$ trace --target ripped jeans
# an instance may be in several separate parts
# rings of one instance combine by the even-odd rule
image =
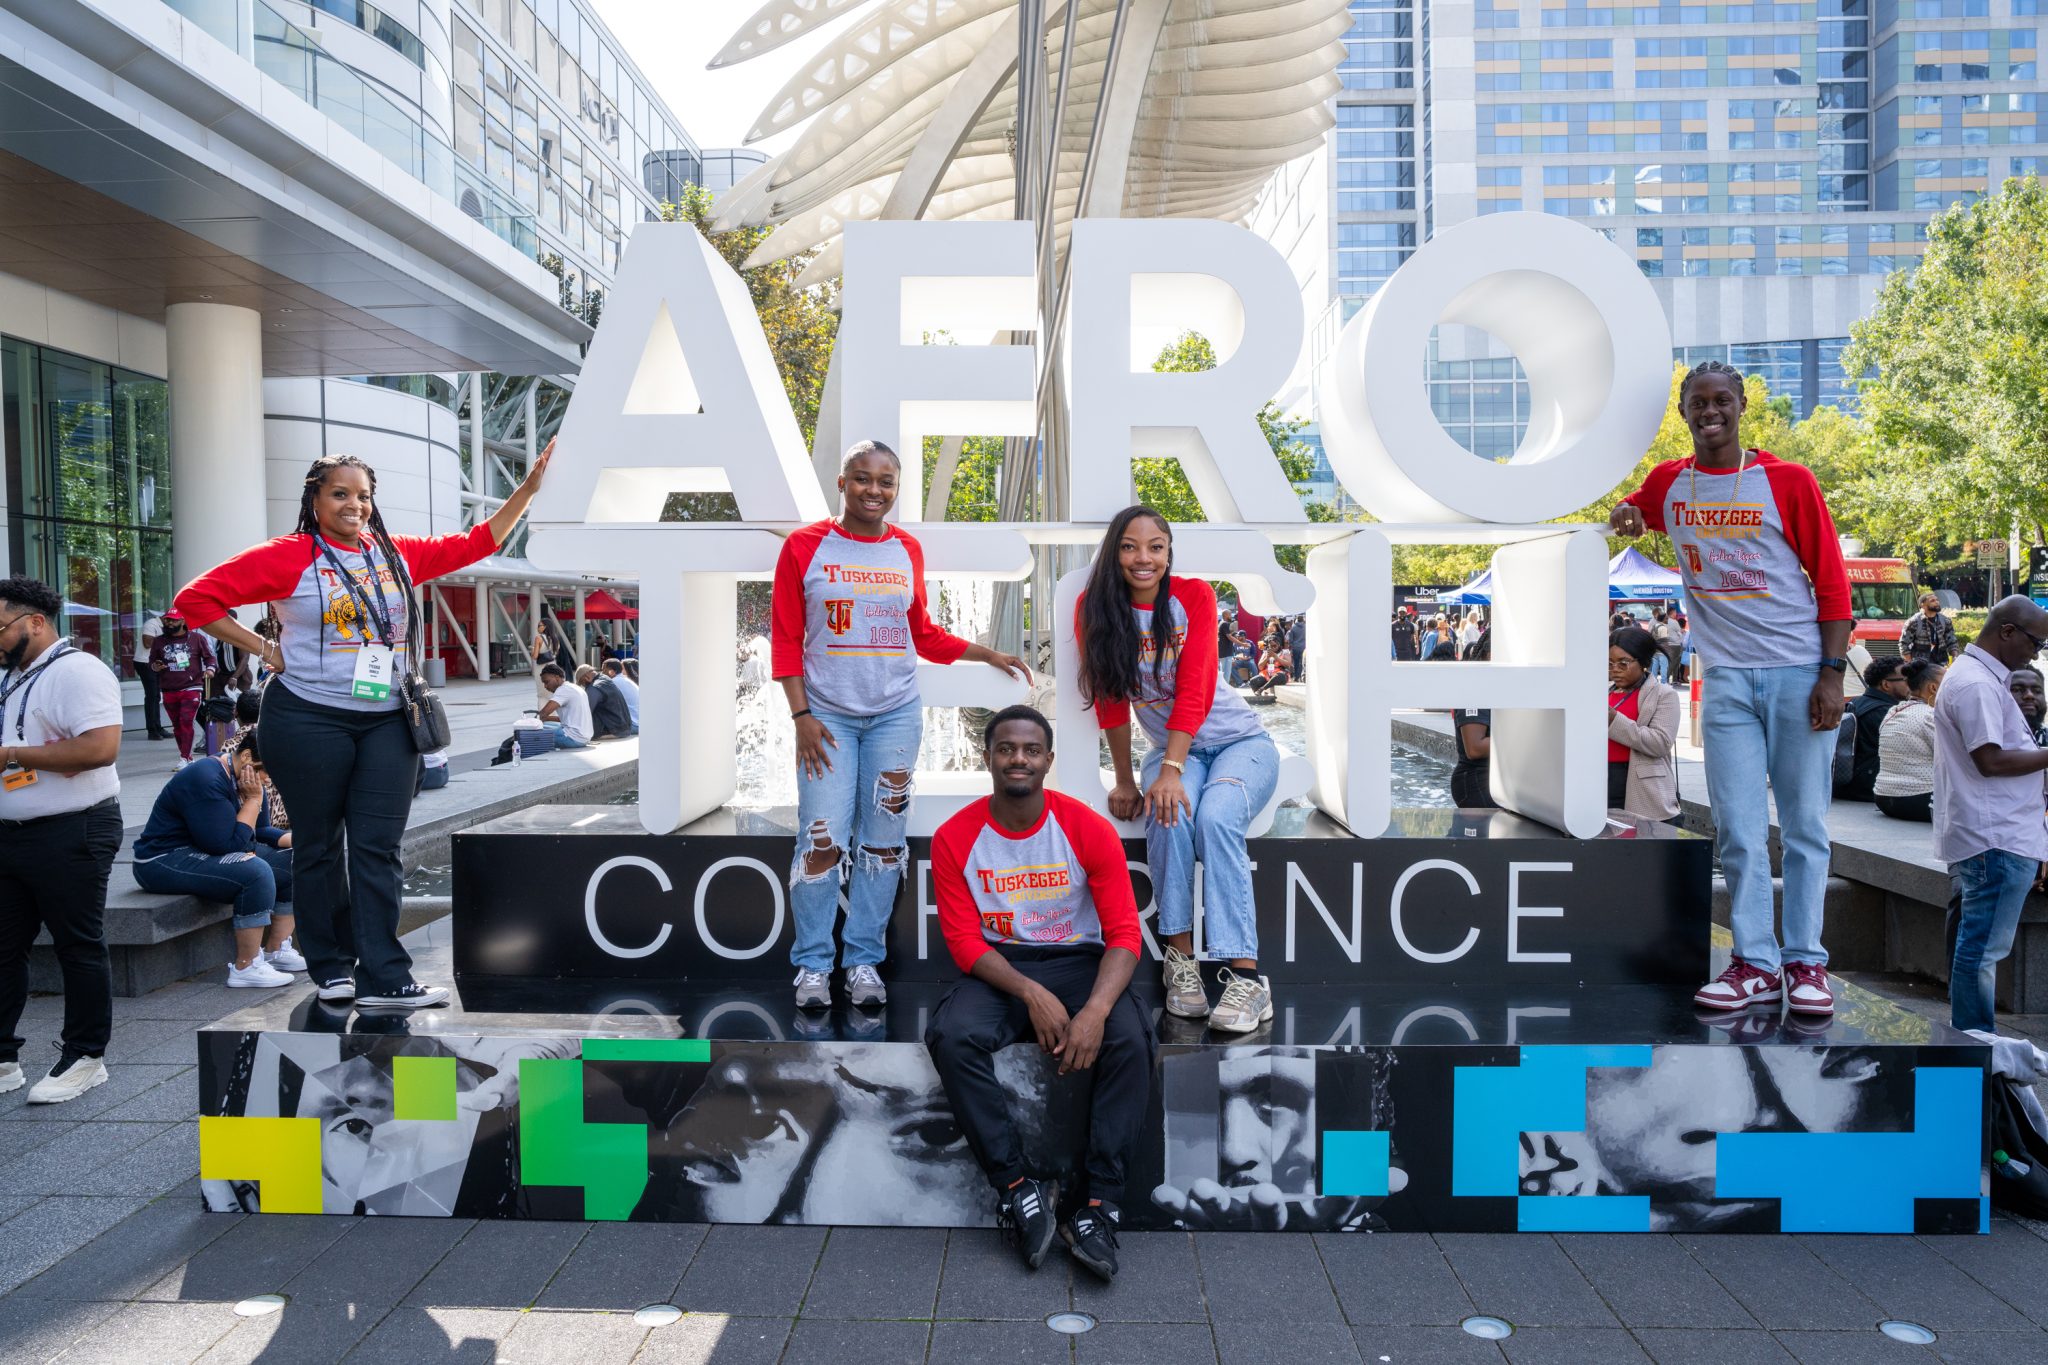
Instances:
[[[1258,959],[1258,937],[1247,840],[1250,821],[1271,799],[1277,785],[1279,758],[1277,747],[1270,737],[1260,733],[1221,747],[1190,749],[1181,781],[1195,812],[1164,828],[1146,816],[1146,845],[1156,909],[1156,929],[1162,936],[1190,931],[1193,924],[1194,879],[1197,860],[1203,867],[1203,953],[1209,960]],[[1147,754],[1142,767],[1141,790],[1149,790],[1159,771],[1165,750],[1155,747]]]
[[[885,954],[885,933],[907,858],[907,818],[923,723],[921,702],[873,717],[848,716],[813,707],[838,746],[825,748],[832,767],[820,778],[798,777],[798,833],[790,880],[795,936],[791,960],[798,968],[829,972],[834,966],[833,928],[841,884],[847,887],[844,966],[880,964]],[[838,853],[831,865],[811,872],[812,854]]]

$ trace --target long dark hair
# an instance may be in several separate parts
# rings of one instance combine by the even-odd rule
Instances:
[[[377,480],[374,468],[358,456],[329,454],[316,458],[310,466],[303,482],[297,532],[312,535],[319,534],[315,505],[318,492],[333,471],[342,467],[354,467],[363,471],[369,483],[373,501],[369,520],[372,536],[392,568],[402,591],[409,592],[411,587],[404,558],[398,552],[381,516],[381,508],[375,501]]]
[[[1166,607],[1172,584],[1172,527],[1164,515],[1147,505],[1134,505],[1113,517],[1093,564],[1080,609],[1080,693],[1090,705],[1100,700],[1129,701],[1141,696],[1140,660],[1151,631],[1141,630],[1119,564],[1118,545],[1131,524],[1142,517],[1158,522],[1168,538],[1168,565],[1160,583],[1153,616],[1155,626]],[[1156,684],[1163,669],[1166,647],[1162,642],[1153,650],[1153,676]]]

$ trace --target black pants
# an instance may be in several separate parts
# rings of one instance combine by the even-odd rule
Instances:
[[[1017,1042],[1036,1042],[1025,1003],[972,976],[955,986],[928,1024],[925,1040],[952,1108],[984,1172],[999,1192],[1027,1175],[1008,1095],[996,1077],[994,1054]],[[1148,1017],[1127,990],[1107,1017],[1094,1072],[1087,1157],[1087,1196],[1120,1206],[1123,1202],[1125,1171],[1149,1107],[1156,1044]],[[1084,1006],[1094,988],[1101,956],[1080,949],[1005,950],[1012,967],[1052,992],[1072,1014]]]
[[[16,1032],[27,996],[29,956],[39,929],[48,927],[61,969],[65,996],[62,1041],[68,1051],[92,1057],[103,1056],[111,1034],[111,971],[104,931],[104,914],[110,870],[123,837],[119,800],[110,798],[86,810],[14,824],[0,823],[0,1061],[17,1061],[24,1041]],[[45,773],[39,781],[64,780]]]
[[[361,712],[308,702],[280,682],[264,689],[258,733],[264,763],[292,820],[297,943],[315,983],[354,975],[358,994],[384,994],[410,983],[412,960],[397,938],[402,895],[400,845],[420,771],[420,760],[401,712]],[[342,874],[345,836],[346,880]]]
[[[1905,797],[1880,795],[1875,796],[1874,801],[1879,811],[1893,818],[1921,822],[1932,822],[1932,793],[1925,793]]]
[[[142,711],[147,733],[152,738],[159,738],[165,734],[165,719],[160,705],[161,697],[160,682],[154,670],[146,663],[137,663],[137,672],[143,694]]]

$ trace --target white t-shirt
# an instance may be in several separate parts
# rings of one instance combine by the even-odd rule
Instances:
[[[152,643],[164,633],[161,617],[154,613],[145,613],[137,631],[137,643],[133,657],[135,662],[146,666],[150,660]]]
[[[591,740],[593,732],[593,718],[585,688],[565,681],[550,696],[560,706],[555,718],[562,723],[564,730],[573,738],[586,742]]]
[[[120,682],[97,656],[73,649],[51,659],[59,644],[31,663],[24,674],[0,673],[0,692],[8,691],[20,679],[34,674],[0,706],[0,745],[29,747],[75,738],[94,729],[123,726]],[[17,791],[0,790],[0,820],[22,820],[86,810],[119,793],[119,778],[114,765],[70,775],[39,771],[33,783]]]

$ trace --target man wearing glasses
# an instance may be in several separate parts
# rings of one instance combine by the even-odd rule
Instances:
[[[2048,749],[2040,748],[2008,684],[2013,671],[2031,664],[2048,645],[2048,613],[2024,596],[2010,596],[1993,606],[1981,633],[1950,666],[1935,706],[1936,766],[1933,806],[1935,855],[1948,864],[1961,907],[1950,978],[1952,1021],[1957,1029],[1993,1031],[1996,964],[2010,952],[2027,894],[2042,883],[2044,860],[2048,860],[2048,826],[2043,817],[2043,774],[2048,771]]]
[[[95,655],[74,648],[56,629],[63,603],[47,585],[25,577],[0,578],[0,1092],[18,1089],[27,1079],[18,1055],[24,1041],[16,1032],[27,996],[29,951],[40,928],[49,929],[62,973],[66,1011],[57,1065],[27,1095],[31,1105],[72,1100],[108,1079],[103,1057],[111,1033],[111,974],[104,934],[104,909],[110,870],[123,835],[116,762],[123,720],[120,686],[113,672]]]

